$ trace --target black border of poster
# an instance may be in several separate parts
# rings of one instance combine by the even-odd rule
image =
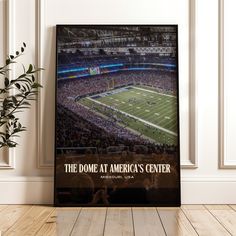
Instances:
[[[55,207],[99,207],[97,208],[104,207],[177,207],[181,206],[181,182],[180,149],[180,129],[179,96],[179,46],[178,41],[179,43],[178,24],[58,24],[54,27],[56,27],[56,48],[55,53],[56,51],[55,78],[55,114],[54,121],[55,119],[54,140],[54,195],[53,200],[54,198],[54,203],[53,203]],[[57,81],[57,77],[58,55],[58,28],[66,26],[86,27],[93,26],[121,26],[119,27],[126,26],[151,26],[166,27],[170,26],[172,27],[176,27],[176,62],[177,68],[176,66],[177,82],[177,92],[176,90],[177,98],[177,112],[178,132],[178,159],[177,161],[179,174],[178,199],[175,203],[165,204],[96,204],[57,204],[56,201],[56,147],[57,149],[56,142],[56,138],[57,116]]]

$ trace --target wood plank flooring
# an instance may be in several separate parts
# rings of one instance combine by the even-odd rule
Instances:
[[[35,236],[65,236],[69,235],[74,236],[160,236],[177,236],[181,235],[188,236],[195,236],[199,235],[208,236],[223,236],[236,235],[236,205],[184,205],[180,208],[112,208],[56,208],[48,206],[30,205],[0,205],[0,236]]]

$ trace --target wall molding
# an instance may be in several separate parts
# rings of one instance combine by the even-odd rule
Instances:
[[[181,192],[182,204],[236,204],[236,176],[218,177],[220,176],[183,176],[181,179]],[[5,189],[0,196],[0,200],[1,204],[53,204],[53,189],[54,181],[53,177],[22,176],[20,177],[0,177],[0,189]],[[231,194],[225,194],[223,193],[230,193]],[[211,191],[207,190],[211,189]]]
[[[39,95],[37,105],[37,123],[36,121],[37,127],[37,168],[42,169],[54,168],[53,167],[53,160],[47,160],[47,157],[44,148],[43,149],[44,145],[43,138],[44,140],[43,127],[44,123],[43,104],[42,100],[43,102],[44,91],[39,91]],[[37,56],[36,61],[38,69],[39,68],[43,68],[43,52],[44,38],[45,16],[44,12],[45,6],[45,1],[43,0],[36,0],[36,11],[37,33],[36,38],[37,36]],[[43,85],[43,71],[38,72],[38,82]]]
[[[1,153],[0,166],[0,170],[3,169],[15,169],[15,159],[13,155],[12,156],[13,152],[12,151],[6,148],[3,148],[3,151],[2,149],[0,155]]]
[[[219,168],[222,169],[236,169],[236,160],[227,160],[227,157],[225,147],[226,140],[225,119],[225,107],[224,109],[225,101],[225,92],[224,83],[225,79],[224,74],[224,36],[225,38],[224,31],[224,0],[219,0],[218,3],[219,13],[218,11],[219,17],[219,23],[218,21],[219,29],[219,61],[218,59],[219,75]]]
[[[195,61],[195,57],[196,17],[196,0],[189,0],[189,79],[189,142],[188,160],[181,160],[181,169],[192,169],[198,167],[197,148],[197,85],[195,69],[196,64]],[[37,113],[38,111],[37,120],[38,145],[37,158],[37,167],[41,169],[48,168],[53,168],[53,160],[47,160],[45,152],[43,149],[43,133],[42,129],[43,125],[43,113],[42,115],[43,107],[42,103],[43,99],[43,93],[41,90],[39,97],[37,107]],[[37,63],[38,67],[43,67],[43,50],[45,19],[44,11],[46,2],[45,0],[37,0],[36,8],[37,14],[36,13],[37,21],[37,59]],[[42,83],[42,78],[43,72],[40,72],[38,78],[39,83]]]
[[[197,91],[196,68],[196,51],[195,53],[196,47],[196,0],[189,0],[189,159],[187,160],[182,160],[181,163],[181,168],[184,169],[193,169],[198,168],[198,157],[197,149],[198,145],[197,140],[198,135],[197,130]]]
[[[6,26],[5,25],[6,32],[6,48],[7,48],[5,53],[8,55],[13,52],[15,52],[15,0],[9,0],[2,3],[4,3],[4,7],[6,10],[5,18]],[[2,149],[4,150],[1,150],[2,157],[0,161],[0,169],[14,169],[15,167],[15,149],[11,148],[10,149],[6,148]],[[11,69],[11,70],[8,75],[10,79],[15,77],[15,69],[13,65],[12,64]]]
[[[42,138],[42,125],[43,123],[42,118],[43,120],[42,113],[42,107],[41,109],[42,103],[42,91],[39,91],[39,93],[37,103],[37,123],[36,121],[37,129],[37,168],[47,168],[47,165],[43,163],[43,160],[44,154],[42,150],[43,145]],[[40,0],[36,0],[36,16],[37,28],[36,32],[37,44],[36,63],[38,68],[43,68],[42,64],[42,49],[43,33],[42,26],[44,22],[43,13],[43,6],[42,8],[43,2]],[[40,71],[37,78],[39,83],[42,84],[42,72]]]

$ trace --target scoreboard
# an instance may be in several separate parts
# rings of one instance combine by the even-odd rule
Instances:
[[[100,68],[98,67],[93,67],[89,68],[89,71],[90,75],[95,75],[100,74]]]

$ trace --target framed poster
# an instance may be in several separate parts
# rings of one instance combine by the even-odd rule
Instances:
[[[57,89],[56,94],[55,163],[55,181],[54,202],[56,206],[180,206],[180,172],[178,82],[178,27],[174,25],[58,25],[56,29],[57,42],[56,55],[57,59],[56,72]]]

